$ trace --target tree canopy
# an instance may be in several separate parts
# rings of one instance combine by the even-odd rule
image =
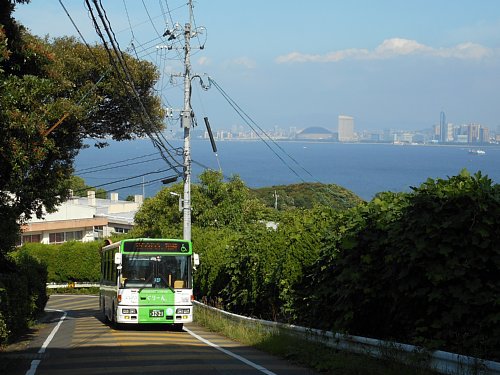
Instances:
[[[411,193],[381,193],[369,203],[343,213],[332,227],[329,236],[319,258],[305,273],[296,287],[298,323],[329,330],[344,331],[354,334],[447,349],[459,353],[494,359],[500,358],[500,318],[499,307],[500,279],[497,272],[500,267],[500,187],[479,172],[472,176],[466,170],[448,179],[429,179]]]
[[[154,95],[153,87],[159,76],[157,70],[151,63],[137,60],[125,54],[125,60],[133,82],[125,81],[119,71],[113,69],[106,51],[102,46],[89,46],[79,42],[75,38],[42,39],[32,35],[12,18],[14,2],[2,0],[0,6],[0,117],[0,231],[12,237],[2,243],[4,251],[12,245],[16,235],[19,221],[42,215],[42,206],[50,212],[67,198],[74,159],[86,138],[123,140],[145,135],[163,128],[163,113],[158,96]],[[140,98],[129,94],[132,83]],[[106,142],[96,141],[98,146],[103,146]]]
[[[209,228],[228,228],[234,230],[240,230],[248,224],[273,216],[269,210],[257,199],[252,197],[249,190],[239,177],[235,176],[227,182],[223,182],[223,175],[218,171],[207,170],[199,176],[200,183],[192,185],[191,199],[192,203],[192,227]],[[135,217],[136,228],[134,230],[134,234],[139,237],[145,236],[170,237],[181,236],[182,222],[182,213],[178,208],[178,196],[169,193],[182,194],[182,185],[178,184],[168,188],[163,189],[154,197],[146,200]]]
[[[296,208],[312,208],[316,205],[321,205],[342,210],[353,207],[362,202],[362,199],[349,190],[338,185],[334,184],[310,183],[299,183],[301,184],[282,185],[252,189],[251,193],[262,201],[269,207],[274,207],[277,202],[277,210],[286,210]]]

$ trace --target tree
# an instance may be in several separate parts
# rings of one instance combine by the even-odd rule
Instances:
[[[222,174],[216,171],[206,170],[199,177],[200,183],[192,185],[192,225],[204,228],[221,228],[240,229],[248,224],[264,219],[268,219],[273,213],[258,200],[251,197],[248,187],[236,176],[232,177],[228,182],[224,182]],[[178,195],[182,193],[182,184],[177,184],[170,188],[161,190],[156,196],[145,201],[135,218],[136,227],[134,233],[140,236],[172,236],[172,233],[178,233],[181,228],[182,213],[178,208]]]
[[[151,63],[137,60],[125,54],[125,61],[140,99],[130,94],[131,82],[125,82],[122,74],[113,68],[105,49],[99,46],[87,46],[72,38],[62,38],[51,41],[32,36],[12,19],[11,14],[14,8],[14,1],[0,0],[1,20],[4,26],[0,31],[0,138],[0,230],[5,236],[1,246],[3,253],[12,246],[16,238],[20,222],[34,216],[41,217],[43,206],[49,213],[68,197],[74,158],[82,147],[84,138],[123,140],[145,135],[163,128],[163,114],[159,98],[153,94],[153,88],[159,73]]]
[[[343,214],[332,228],[328,244],[322,250],[321,255],[296,286],[298,298],[295,306],[302,324],[329,330],[346,331],[352,334],[401,341],[496,360],[500,359],[500,315],[499,311],[500,279],[497,274],[500,267],[500,187],[479,172],[472,176],[465,170],[448,179],[429,179],[411,193],[381,193],[369,203]]]
[[[362,202],[362,199],[357,196],[349,190],[334,184],[310,183],[302,183],[298,184],[283,185],[253,189],[250,192],[264,202],[269,207],[275,207],[275,191],[278,196],[278,210],[284,210],[298,208],[313,208],[315,205],[328,206],[335,209],[344,210],[355,206]]]

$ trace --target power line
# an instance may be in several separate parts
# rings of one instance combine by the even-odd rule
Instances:
[[[74,172],[81,176],[82,175],[109,170],[115,169],[118,168],[126,167],[134,165],[142,164],[153,161],[162,160],[164,159],[161,157],[157,157],[159,158],[155,158],[137,162],[127,164],[123,165],[113,166],[104,167],[99,169],[90,170],[85,172]]]
[[[88,170],[94,170],[98,168],[115,165],[120,164],[127,161],[135,160],[151,156],[158,154],[156,152],[154,153],[138,156],[139,157],[130,158],[115,162],[102,164],[89,167],[78,170],[74,173],[79,173],[84,172]]]
[[[161,38],[161,35],[156,28],[153,21],[147,8],[144,2],[144,0],[142,0],[142,3],[148,17],[153,28],[158,36]]]
[[[125,186],[112,189],[114,190],[112,191],[116,191],[131,188],[131,187],[142,186],[148,185],[157,182],[159,182],[165,179],[165,177],[161,177],[161,178],[151,180]],[[87,190],[88,189],[79,190],[76,192],[82,192]]]
[[[235,101],[231,99],[227,93],[212,79],[209,76],[209,81],[213,84],[230,105],[243,120],[256,134],[264,143],[282,162],[289,170],[303,182],[306,181],[285,161],[283,157],[276,152],[271,146],[261,135],[258,131],[257,132],[252,124],[256,123],[239,107]],[[263,133],[267,135],[264,131]]]
[[[307,182],[285,161],[255,129],[252,124],[256,126],[279,150],[291,160],[299,167],[317,182],[322,183],[320,182],[294,158],[287,152],[254,121],[228,94],[224,91],[220,85],[211,78],[209,76],[208,81],[213,84],[225,99],[237,113],[245,122],[257,135],[266,145],[285,165],[296,176],[303,182]],[[327,191],[333,194],[337,194],[328,187],[328,185],[325,185]]]
[[[107,52],[111,62],[118,74],[119,79],[126,91],[130,91],[140,107],[142,115],[146,121],[151,126],[150,130],[146,125],[144,129],[155,146],[159,149],[162,156],[169,166],[177,171],[178,175],[180,173],[176,168],[182,166],[173,156],[163,142],[164,141],[172,148],[173,148],[166,140],[161,133],[156,130],[153,122],[142,101],[131,76],[123,53],[120,49],[114,33],[100,1],[93,0],[94,5],[108,38],[115,55],[114,58],[109,48],[91,7],[89,0],[85,0],[97,33],[101,39]],[[163,154],[163,150],[167,153],[168,157]]]
[[[106,183],[98,185],[92,186],[92,188],[96,188],[95,189],[115,184],[122,182],[128,181],[141,177],[153,174],[163,173],[171,170],[171,168],[167,169],[149,172],[134,176],[121,179]],[[78,192],[87,190],[85,189],[79,189]],[[112,189],[115,190],[119,190],[117,189]],[[119,188],[122,189],[124,188]]]

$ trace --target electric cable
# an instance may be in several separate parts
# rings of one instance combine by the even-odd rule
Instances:
[[[160,170],[149,172],[134,176],[121,179],[102,184],[98,185],[95,185],[91,187],[96,189],[105,186],[116,184],[121,182],[128,181],[141,177],[153,174],[163,173],[171,170],[171,168],[167,168],[169,169]],[[81,189],[76,191],[79,191],[77,192],[83,191],[86,189]]]
[[[76,171],[75,173],[79,173],[84,172],[88,170],[93,170],[96,168],[105,167],[120,164],[124,162],[143,158],[152,156],[158,154],[156,153],[157,152],[143,155],[114,162],[110,163],[107,163],[89,167],[84,168]]]
[[[133,187],[140,186],[146,186],[151,184],[157,182],[164,180],[164,176],[160,178],[151,180],[139,183],[129,185],[116,188],[113,189],[113,191],[116,191],[126,189]],[[89,190],[87,189],[79,189],[81,190],[77,190],[77,192],[83,192]],[[91,188],[96,188],[94,187],[88,187]]]
[[[311,177],[316,183],[322,183],[316,178],[307,170],[294,158],[287,152],[274,140],[245,112],[241,108],[222,88],[221,86],[210,77],[208,77],[209,82],[213,84],[230,105],[245,122],[257,135],[266,145],[284,164],[288,169],[304,183],[306,182],[285,160],[281,157],[255,129],[252,125],[253,124],[277,147],[291,160],[299,167]],[[328,192],[335,195],[335,192],[329,188],[327,184],[323,184]]]
[[[106,41],[88,0],[85,0],[97,33],[102,40],[111,62],[118,74],[118,77],[124,86],[126,91],[130,91],[138,103],[141,108],[142,117],[144,117],[143,121],[153,125],[149,131],[145,126],[145,130],[152,142],[160,151],[165,161],[180,174],[173,162],[180,168],[181,165],[170,153],[163,143],[159,138],[162,138],[155,129],[153,121],[146,110],[132,80],[123,54],[120,49],[114,33],[102,7],[102,3],[93,0],[94,5],[108,37],[112,48],[115,53],[116,61],[108,47]],[[164,155],[162,151],[166,151],[169,157]],[[121,70],[118,67],[117,62],[120,64]],[[126,75],[124,80],[122,74]],[[129,84],[125,84],[125,79]]]
[[[264,143],[280,160],[293,174],[303,182],[307,182],[286,162],[283,157],[276,152],[266,140],[262,137],[260,133],[255,130],[251,123],[252,119],[241,110],[241,109],[214,80],[209,77],[209,81],[213,84],[230,105],[242,119],[256,134]],[[247,120],[250,119],[251,121]]]
[[[102,5],[102,1],[99,0],[100,9],[97,4],[97,0],[93,0],[102,23],[110,40],[111,44],[121,66],[131,86],[132,93],[133,93],[140,105],[142,110],[150,124],[153,125],[153,122],[143,103],[132,79],[127,65],[125,57],[120,49],[115,33],[113,31],[105,10]],[[157,132],[152,126],[153,132],[157,137],[156,141],[161,148],[166,151],[173,160],[175,160],[167,148],[161,140],[158,143],[158,138],[162,138],[171,148],[172,146],[163,136],[161,132]],[[173,168],[176,169],[167,157],[163,159]],[[104,23],[103,14],[106,21]],[[179,162],[177,166],[181,166]]]
[[[83,172],[78,172],[79,176],[92,173],[115,169],[135,165],[142,164],[150,162],[159,160],[163,160],[162,156],[157,158],[155,158],[137,162],[126,164],[127,165],[111,166],[105,167],[98,169],[91,170]]]

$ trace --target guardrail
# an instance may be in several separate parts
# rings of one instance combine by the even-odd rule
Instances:
[[[82,288],[95,287],[99,287],[100,285],[99,283],[91,282],[69,282],[67,283],[47,283],[46,286],[48,289],[67,288]]]
[[[337,333],[281,323],[251,318],[234,314],[194,301],[195,306],[207,309],[222,315],[231,320],[250,325],[259,325],[275,332],[282,331],[309,341],[320,343],[339,350],[368,355],[377,358],[383,358],[405,363],[423,365],[440,373],[457,375],[476,374],[500,375],[500,363],[438,350],[434,351],[429,351],[419,347],[411,345]]]

